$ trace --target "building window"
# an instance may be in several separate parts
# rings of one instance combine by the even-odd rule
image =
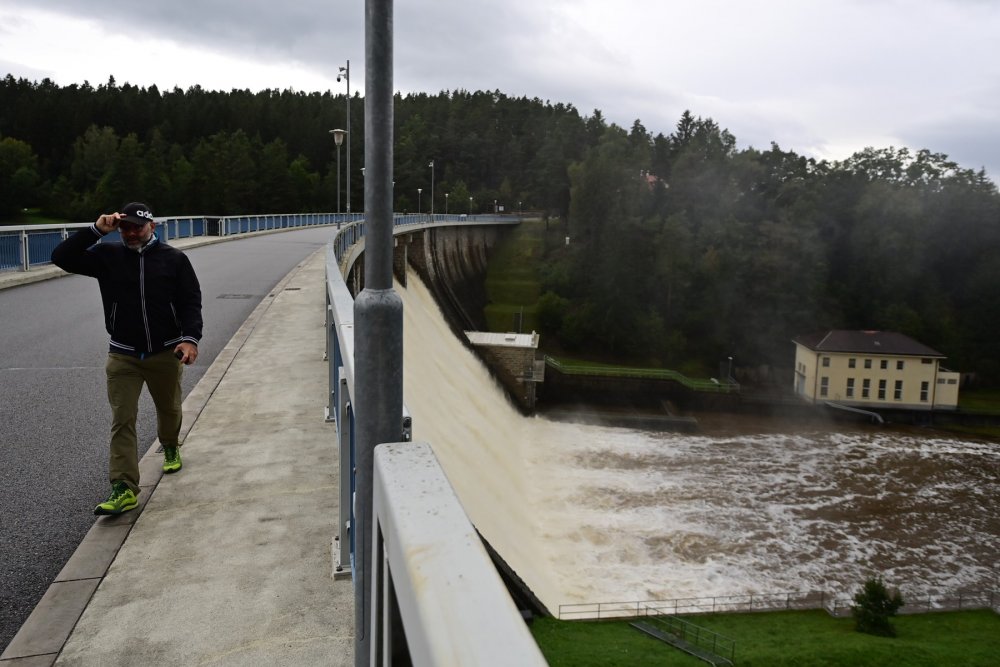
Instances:
[[[902,380],[896,380],[894,387],[894,400],[902,400],[903,382]]]
[[[872,367],[872,360],[866,358],[864,361],[864,368],[867,369],[871,369]]]
[[[855,379],[853,378],[848,378],[846,382],[846,398],[854,398]]]
[[[887,370],[888,368],[888,360],[883,358],[880,362],[880,369],[883,370]]]
[[[884,379],[880,380],[879,379],[878,398],[880,400],[886,400],[886,389],[887,381]]]
[[[822,360],[822,366],[825,367],[829,367],[830,365],[830,357],[823,357]]]
[[[946,382],[947,381],[943,378],[939,378],[937,381],[938,384],[945,384]]]
[[[848,364],[849,368],[853,368],[852,369],[856,367],[856,359],[854,358],[850,358]]]
[[[862,398],[867,400],[870,396],[871,379],[863,379],[862,392]]]
[[[926,381],[921,382],[920,399],[921,402],[927,402],[929,399],[929,383],[930,382]]]
[[[923,358],[921,361],[922,364],[928,364],[928,365],[933,363],[933,360],[928,358]]]
[[[821,377],[820,394],[821,397],[827,397],[829,389],[829,377]]]
[[[902,360],[897,360],[896,365],[896,369],[899,370],[903,370],[904,368],[904,361]]]
[[[948,385],[955,385],[957,384],[957,380],[955,379],[948,379],[947,382]]]

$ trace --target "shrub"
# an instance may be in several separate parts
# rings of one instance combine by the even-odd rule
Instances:
[[[905,602],[898,591],[890,594],[881,578],[876,576],[866,580],[862,588],[853,598],[855,603],[852,607],[852,614],[856,620],[856,631],[879,636],[892,637],[896,635],[895,629],[889,620]]]

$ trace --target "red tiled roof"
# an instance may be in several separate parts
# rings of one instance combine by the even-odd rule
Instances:
[[[896,355],[945,358],[943,354],[903,334],[885,331],[829,330],[795,337],[792,341],[817,352],[873,354],[874,355]]]

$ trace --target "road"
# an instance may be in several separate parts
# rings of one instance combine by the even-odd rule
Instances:
[[[109,491],[107,475],[109,412],[104,375],[107,346],[97,282],[89,277],[71,276],[0,291],[0,651],[5,648],[94,522],[93,508]],[[260,236],[194,248],[187,251],[201,282],[205,325],[197,363],[185,369],[182,392],[187,395],[252,310],[293,267],[332,238],[332,228],[322,227]],[[140,458],[155,439],[155,411],[147,393],[143,393],[138,427]]]

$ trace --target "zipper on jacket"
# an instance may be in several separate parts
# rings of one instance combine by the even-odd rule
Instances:
[[[115,322],[116,320],[117,302],[114,302],[112,306],[110,317],[110,327],[112,335],[114,334]]]
[[[139,271],[140,293],[140,303],[147,343],[147,351],[152,351],[153,347],[151,341],[147,312],[145,294],[144,261],[144,254],[140,253],[139,256],[140,264]]]

